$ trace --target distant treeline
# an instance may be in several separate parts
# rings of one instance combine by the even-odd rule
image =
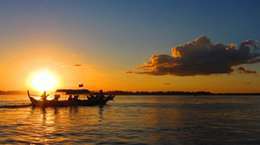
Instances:
[[[260,93],[214,93],[206,91],[196,91],[192,92],[186,91],[123,91],[118,90],[114,91],[107,91],[103,92],[106,94],[123,95],[195,95],[193,96],[200,95],[260,95]],[[27,94],[26,91],[0,91],[0,95],[25,95]],[[98,91],[90,91],[90,93],[98,93]],[[81,90],[85,91],[86,94],[86,89],[81,89]],[[62,90],[61,88],[58,92]],[[68,90],[67,88],[66,90]],[[81,94],[80,92],[79,94]]]
[[[199,95],[210,95],[213,93],[209,92],[200,91],[198,92],[193,92],[177,91],[108,91],[105,93],[108,93],[116,95],[196,95],[194,94]]]
[[[260,93],[214,93],[206,91],[197,91],[193,92],[183,91],[109,91],[105,92],[108,93],[116,95],[260,95]]]

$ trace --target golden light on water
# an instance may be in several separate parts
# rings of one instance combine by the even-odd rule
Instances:
[[[29,82],[28,82],[31,88],[37,91],[41,91],[39,92],[45,91],[49,91],[53,90],[57,88],[59,83],[58,78],[54,73],[46,69],[44,70],[37,71],[33,73],[29,76]]]

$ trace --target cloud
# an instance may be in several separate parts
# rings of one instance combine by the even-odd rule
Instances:
[[[238,67],[238,69],[237,70],[241,73],[252,74],[256,74],[257,72],[256,71],[247,69],[243,67]]]
[[[166,75],[189,76],[200,75],[221,74],[230,73],[234,71],[234,67],[244,64],[249,64],[256,63],[260,62],[260,44],[258,41],[250,40],[242,41],[238,47],[234,44],[227,44],[227,45],[219,43],[215,44],[211,42],[209,38],[205,36],[202,36],[192,41],[172,48],[171,49],[171,55],[163,54],[158,55],[156,54],[152,55],[147,63],[144,64],[134,70],[127,72],[130,73],[144,74],[157,75]],[[256,71],[250,71],[244,68],[239,68],[240,72],[247,73],[252,73]]]

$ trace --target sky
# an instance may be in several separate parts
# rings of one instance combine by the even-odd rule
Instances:
[[[0,90],[15,90],[28,89],[28,79],[33,72],[47,69],[55,74],[59,82],[59,88],[74,88],[80,83],[84,83],[86,88],[93,89],[116,90],[149,90],[203,91],[222,92],[260,92],[260,80],[259,73],[260,69],[259,58],[259,44],[254,41],[250,45],[250,53],[242,50],[248,47],[246,40],[260,40],[260,12],[258,0],[243,1],[237,0],[220,0],[216,1],[208,0],[191,1],[175,0],[59,0],[42,0],[38,1],[32,0],[0,0],[0,70]],[[173,53],[174,48],[180,54],[181,59],[177,58]],[[223,51],[228,49],[234,49],[238,51]],[[220,48],[218,43],[224,44]],[[192,47],[185,46],[192,43]],[[176,64],[181,71],[177,71]]]

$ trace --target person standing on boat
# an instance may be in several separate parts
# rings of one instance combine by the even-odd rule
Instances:
[[[58,101],[60,97],[60,95],[56,94],[55,93],[54,100],[57,101]]]
[[[100,90],[98,94],[96,96],[96,101],[100,101],[104,99],[104,95],[103,90]]]
[[[45,90],[41,96],[41,99],[44,101],[46,101],[48,96],[46,93],[46,92]]]
[[[104,96],[103,90],[101,90],[99,91],[100,95],[100,96]]]
[[[69,95],[68,101],[72,101],[73,100],[73,96],[71,95]]]

